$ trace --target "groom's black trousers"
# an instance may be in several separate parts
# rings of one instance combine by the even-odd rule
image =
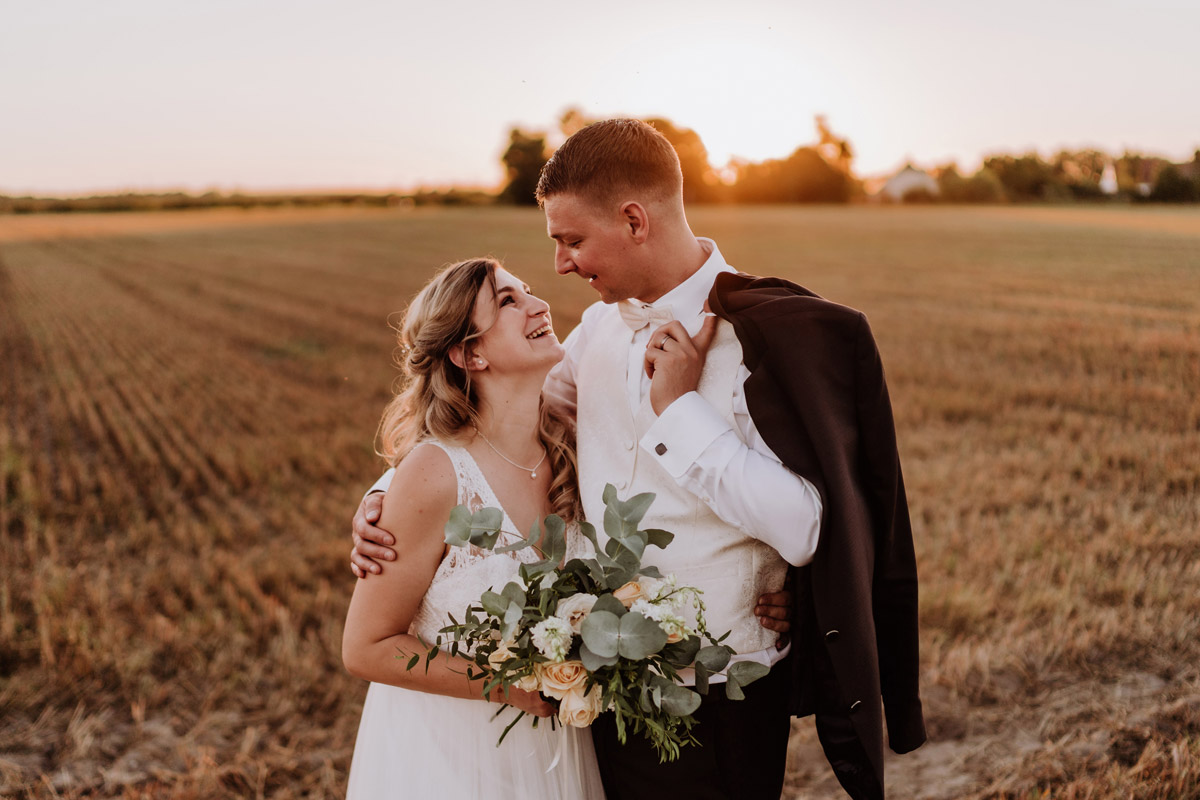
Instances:
[[[628,733],[626,745],[618,742],[613,714],[602,714],[592,725],[593,738],[607,800],[662,800],[664,793],[693,800],[722,800],[726,798],[778,800],[783,787],[790,722],[786,663],[781,663],[764,677],[744,688],[745,700],[733,702],[725,697],[724,684],[713,684],[695,715],[698,722],[692,731],[701,744],[682,747],[677,761],[660,764],[656,751],[641,734]]]

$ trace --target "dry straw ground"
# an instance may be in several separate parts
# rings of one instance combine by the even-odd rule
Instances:
[[[348,516],[378,468],[370,443],[393,376],[387,318],[439,263],[494,252],[555,305],[559,330],[571,328],[592,296],[580,281],[554,278],[539,213],[494,209],[77,217],[0,220],[0,797],[336,797],[343,787],[364,686],[340,669],[339,632],[352,581],[347,565]],[[938,798],[1179,798],[1200,796],[1200,218],[1196,211],[1072,209],[738,209],[697,210],[693,227],[718,239],[731,262],[749,271],[783,275],[868,313],[881,345],[893,392],[922,576],[923,678],[931,740],[920,752],[889,760],[890,796]],[[807,722],[795,723],[787,796],[809,798],[838,796]]]

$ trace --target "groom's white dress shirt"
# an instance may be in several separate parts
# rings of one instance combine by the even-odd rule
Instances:
[[[776,550],[788,563],[798,566],[811,562],[817,546],[822,508],[820,497],[812,485],[783,466],[759,434],[748,411],[742,387],[750,372],[739,360],[732,403],[732,423],[696,391],[676,399],[647,429],[637,445],[644,455],[656,460],[679,486],[701,500],[720,520]],[[585,311],[580,323],[565,341],[565,358],[549,375],[545,390],[566,408],[576,408],[579,366],[588,347],[626,347],[625,396],[634,415],[643,404],[651,385],[643,367],[647,343],[660,322],[648,324],[627,340],[608,344],[594,340],[596,330],[608,327],[613,315],[622,314],[617,304],[596,303]],[[699,270],[652,305],[639,304],[648,309],[668,309],[693,337],[705,321],[704,303],[718,274],[731,271],[713,240],[699,239],[709,257]],[[789,652],[771,648],[739,654],[734,660],[752,660],[772,666]],[[628,491],[641,491],[643,487],[633,486]]]
[[[816,550],[822,507],[819,495],[810,482],[787,469],[762,439],[748,411],[742,386],[750,373],[743,363],[740,367],[733,404],[735,427],[696,392],[686,393],[667,408],[638,443],[645,453],[658,460],[680,485],[702,499],[722,520],[776,549],[794,567],[810,563]],[[718,273],[734,272],[711,239],[697,238],[710,256],[698,271],[653,304],[640,304],[650,308],[668,308],[693,337],[704,323],[704,303]],[[565,342],[566,355],[547,378],[546,391],[572,410],[576,403],[576,373],[580,358],[602,314],[619,314],[615,304],[596,303],[586,310],[581,321]],[[645,350],[655,323],[638,330],[628,348],[627,395],[632,412],[640,407],[651,385],[643,367]]]

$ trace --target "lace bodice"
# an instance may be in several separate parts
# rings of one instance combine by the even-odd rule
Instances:
[[[540,555],[533,547],[501,554],[472,547],[450,547],[437,569],[431,583],[412,621],[409,631],[431,645],[436,638],[439,630],[449,624],[448,613],[462,622],[464,610],[471,604],[477,604],[482,593],[490,588],[498,592],[506,584],[517,577],[519,562],[530,563],[540,560]],[[511,544],[524,538],[502,506],[471,454],[463,447],[436,440],[427,440],[425,444],[436,446],[443,450],[451,460],[457,480],[457,502],[475,511],[485,507],[499,508],[504,514],[498,546]],[[590,544],[580,532],[577,524],[569,524],[566,530],[568,559],[581,556],[591,548]]]

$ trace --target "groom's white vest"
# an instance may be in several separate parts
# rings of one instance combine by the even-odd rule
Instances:
[[[777,551],[721,520],[702,499],[682,488],[638,443],[655,419],[648,394],[635,415],[630,411],[626,388],[628,353],[633,334],[617,313],[607,313],[591,335],[577,371],[578,475],[586,518],[594,524],[602,547],[605,542],[602,493],[606,482],[615,485],[621,498],[648,491],[657,495],[640,528],[662,528],[675,533],[675,540],[664,550],[647,548],[643,563],[656,565],[665,574],[674,572],[681,584],[702,588],[708,630],[715,636],[732,631],[726,642],[740,654],[772,648],[776,635],[761,626],[752,612],[759,594],[780,590],[788,566]],[[742,352],[731,325],[721,320],[707,357],[698,392],[733,424],[732,401]]]

